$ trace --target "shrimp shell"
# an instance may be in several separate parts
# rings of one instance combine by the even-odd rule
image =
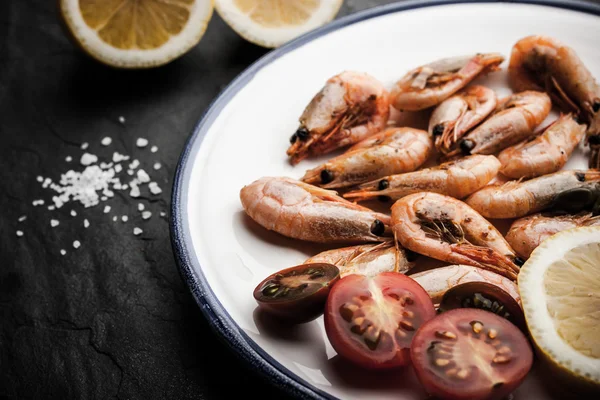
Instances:
[[[497,107],[497,98],[495,92],[491,89],[481,86],[476,85],[467,88],[463,91],[445,100],[434,109],[429,122],[429,132],[435,139],[435,147],[443,154],[449,153],[456,143],[470,130],[486,118]]]
[[[516,279],[519,269],[515,263],[515,255],[514,251],[494,226],[466,204],[454,198],[434,193],[424,192],[407,196],[397,201],[392,208],[392,227],[396,241],[409,250],[440,260],[451,263],[465,264],[487,269],[507,277],[512,280]]]
[[[369,209],[350,202],[340,197],[333,191],[327,190],[285,177],[264,177],[241,189],[240,194],[240,200],[247,214],[256,222],[267,229],[275,231],[285,236],[302,240],[325,243],[366,242],[375,242],[383,240],[382,236],[389,232],[389,225],[390,219],[387,215],[374,212]]]
[[[339,268],[342,277],[351,274],[359,274],[369,276],[373,276],[383,272],[394,272],[407,273],[415,264],[407,259],[407,251],[401,247],[396,247],[393,241],[388,241],[378,244],[372,244],[360,245],[325,251],[314,256],[305,261],[305,264],[314,263],[327,263],[335,265]]]
[[[475,155],[448,162],[435,167],[405,174],[387,176],[382,179],[360,185],[358,190],[346,193],[343,197],[357,201],[362,201],[381,196],[385,196],[396,200],[413,193],[424,192],[434,192],[461,199],[473,193],[485,186],[496,176],[500,168],[500,163],[494,156]]]
[[[347,152],[313,169],[307,171],[301,181],[327,188],[338,188],[351,186],[387,175],[391,174],[414,171],[428,159],[433,149],[433,143],[427,132],[412,128],[390,128],[361,142],[354,146]]]
[[[365,73],[346,71],[329,79],[321,90],[313,98],[304,111],[300,118],[300,126],[290,139],[292,145],[286,150],[292,164],[296,164],[310,155],[316,155],[328,153],[338,148],[353,144],[376,133],[385,127],[389,116],[389,101],[388,94],[383,85],[376,79]]]
[[[456,149],[451,155],[456,155],[461,151],[465,154],[494,154],[533,135],[535,127],[539,125],[549,114],[551,107],[551,100],[544,92],[525,91],[513,95],[502,105],[498,111],[476,128],[465,136],[460,143],[460,150]]]
[[[519,305],[522,304],[516,283],[499,274],[479,268],[467,265],[451,265],[409,275],[426,290],[436,305],[440,303],[444,294],[451,288],[460,284],[471,282],[486,282],[497,286],[505,291],[516,300]]]
[[[501,172],[506,176],[515,179],[536,177],[558,171],[565,165],[575,148],[585,136],[586,126],[578,124],[571,114],[562,116],[545,130],[543,134],[532,140],[523,142],[504,150],[497,156],[502,164]]]
[[[413,69],[403,76],[394,86],[390,95],[390,100],[395,109],[402,111],[416,111],[437,105],[464,87],[480,74],[500,69],[497,67],[504,61],[504,57],[498,53],[487,53],[442,59]]]
[[[494,185],[488,186],[471,195],[465,202],[486,218],[517,218],[549,208],[555,205],[556,200],[563,194],[574,189],[589,189],[593,191],[599,190],[598,185],[600,178],[600,171],[588,170],[572,170],[558,172],[526,181],[510,181],[500,185]]]
[[[600,225],[600,216],[594,216],[589,211],[576,214],[550,214],[540,213],[521,218],[513,222],[506,236],[506,239],[516,251],[518,255],[524,259],[528,259],[535,248],[537,248],[543,241],[557,233],[565,230],[583,226],[591,226]]]
[[[600,86],[573,49],[548,36],[535,35],[526,37],[518,41],[513,47],[508,71],[511,85],[518,90],[530,89],[545,90],[550,93],[555,101],[567,110],[577,110],[582,118],[588,125],[588,142],[592,150],[590,157],[590,168],[600,168]]]

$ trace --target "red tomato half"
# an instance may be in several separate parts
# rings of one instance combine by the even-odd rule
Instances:
[[[523,380],[532,366],[533,354],[527,339],[517,327],[505,319],[491,312],[475,309],[455,309],[443,313],[423,325],[415,335],[411,350],[411,356],[415,370],[420,381],[428,393],[442,399],[470,400],[483,399],[501,399],[513,391]]]
[[[350,275],[343,278],[331,289],[326,305],[324,318],[327,335],[334,349],[343,357],[362,367],[371,368],[389,368],[407,365],[410,361],[409,349],[415,332],[422,324],[435,316],[435,311],[429,295],[416,281],[402,274],[394,272],[385,272],[372,277],[357,275]]]

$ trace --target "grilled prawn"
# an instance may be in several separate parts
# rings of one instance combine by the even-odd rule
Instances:
[[[410,195],[399,200],[392,206],[392,218],[391,223],[395,238],[403,247],[418,253],[446,262],[470,265],[490,270],[513,280],[516,279],[519,269],[516,263],[521,263],[516,257],[514,251],[499,232],[486,220],[468,205],[454,198],[434,193],[424,192]]]
[[[339,188],[351,186],[387,175],[413,171],[423,164],[429,157],[433,149],[433,143],[427,132],[412,128],[389,128],[384,131],[356,144],[345,153],[317,167],[306,172],[301,181],[327,188]]]
[[[304,111],[300,118],[300,126],[290,139],[291,145],[286,151],[293,165],[310,155],[325,154],[338,148],[347,146],[360,141],[382,130],[386,125],[389,115],[389,106],[388,93],[379,81],[365,73],[346,71],[329,79],[320,92],[316,94]]]
[[[383,237],[389,232],[389,224],[390,218],[386,215],[374,212],[369,209],[350,202],[338,196],[336,192],[324,189],[288,178],[280,177],[264,177],[241,189],[240,194],[240,200],[247,214],[256,222],[267,229],[275,231],[285,236],[302,240],[325,243],[366,242],[372,242],[383,241]]]

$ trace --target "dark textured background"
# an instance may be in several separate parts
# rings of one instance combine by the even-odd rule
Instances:
[[[282,394],[244,366],[213,334],[180,277],[171,252],[167,218],[158,218],[159,211],[168,209],[173,173],[185,140],[206,106],[230,80],[267,51],[242,40],[215,14],[201,43],[185,56],[164,67],[145,71],[121,71],[107,68],[86,57],[69,42],[58,25],[54,0],[0,0],[0,259],[0,399],[103,399],[107,398],[138,399],[209,399],[234,397],[241,386],[247,395],[271,398]],[[150,173],[163,187],[164,193],[145,202],[155,214],[150,220],[142,221],[131,198],[121,195],[110,201],[111,215],[130,215],[129,223],[114,223],[99,207],[84,210],[78,205],[51,212],[44,207],[32,207],[31,200],[50,197],[35,179],[38,174],[56,179],[69,168],[64,156],[81,157],[80,143],[89,141],[91,152],[108,156],[114,150],[135,156],[149,172],[154,161],[162,161],[163,169]],[[392,1],[347,0],[339,15]],[[157,154],[134,147],[136,137],[145,137],[160,147]],[[105,135],[113,138],[113,145],[105,149],[98,144]],[[131,233],[134,225],[144,228],[144,234],[137,238]],[[50,217],[61,220],[61,225],[52,229],[49,224]],[[75,252],[70,245],[77,238],[83,246]],[[92,222],[89,230],[82,227],[83,215]],[[67,214],[73,208],[80,213],[74,219]],[[26,232],[22,239],[15,236],[17,228]],[[26,222],[17,223],[19,215],[28,215]],[[58,254],[61,247],[70,251],[65,257]],[[125,125],[117,122],[120,115],[126,118]]]

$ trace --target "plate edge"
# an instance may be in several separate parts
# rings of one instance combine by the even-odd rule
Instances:
[[[309,32],[266,54],[249,66],[224,88],[206,108],[185,144],[179,159],[174,177],[171,200],[170,233],[175,260],[181,275],[212,329],[238,356],[258,369],[262,377],[281,389],[299,398],[322,399],[336,399],[335,397],[316,387],[282,365],[256,344],[235,322],[222,305],[212,290],[203,274],[196,275],[190,265],[195,264],[201,266],[189,249],[183,233],[189,234],[188,220],[184,217],[187,204],[187,184],[190,172],[188,163],[198,151],[206,133],[218,115],[218,111],[222,110],[235,94],[243,88],[262,67],[269,64],[285,54],[308,43],[321,36],[352,24],[383,15],[414,9],[453,4],[490,3],[528,4],[554,7],[578,11],[600,16],[600,4],[579,0],[409,0],[366,9],[335,20],[328,24]]]

